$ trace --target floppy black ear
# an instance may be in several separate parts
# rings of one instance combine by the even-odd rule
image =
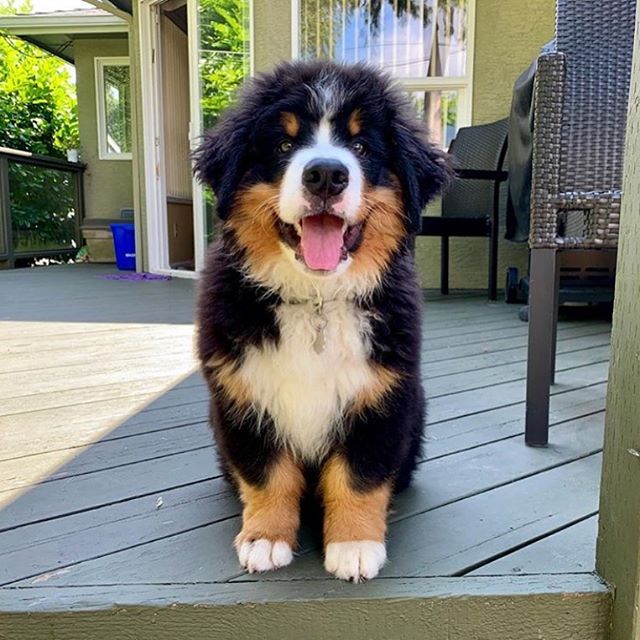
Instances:
[[[425,206],[446,184],[452,176],[452,171],[446,154],[428,141],[426,131],[407,105],[399,105],[393,114],[391,120],[392,163],[402,189],[403,199],[409,231],[415,233],[420,231],[422,213]]]
[[[217,214],[223,220],[227,218],[232,207],[234,195],[244,173],[249,142],[249,123],[240,108],[236,107],[226,111],[213,129],[207,132],[203,141],[193,154],[194,164],[194,173],[199,180],[212,188],[217,200]]]

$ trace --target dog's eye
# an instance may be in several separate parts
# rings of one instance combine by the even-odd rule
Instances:
[[[366,155],[366,148],[364,144],[362,142],[358,141],[354,141],[351,145],[352,150],[353,150],[356,155],[362,156]]]
[[[293,148],[293,143],[289,140],[285,140],[281,142],[280,142],[277,148],[278,153],[284,155],[289,153]]]

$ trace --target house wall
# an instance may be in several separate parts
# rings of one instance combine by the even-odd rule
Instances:
[[[476,0],[476,14],[473,104],[473,124],[486,123],[506,116],[509,111],[513,82],[536,56],[541,46],[553,37],[555,0],[536,0],[530,3],[519,0]],[[254,6],[254,58],[256,72],[267,69],[280,60],[290,58],[291,46],[291,0],[256,0]],[[450,240],[450,286],[454,288],[486,288],[488,263],[488,241],[484,239],[460,239]],[[427,287],[438,287],[440,270],[440,238],[417,238],[417,259],[423,285]],[[528,253],[526,245],[512,243],[502,240],[500,244],[499,286],[502,282],[507,266],[517,266],[524,275],[526,271]],[[436,204],[429,213],[438,213]]]
[[[121,208],[133,206],[132,165],[131,160],[100,160],[98,154],[96,96],[94,60],[97,56],[128,56],[128,44],[126,38],[98,38],[94,39],[78,39],[74,41],[76,66],[77,96],[81,151],[81,159],[87,166],[84,176],[84,182],[87,217],[96,218],[115,217]]]
[[[291,10],[292,4],[291,0],[254,0],[253,17],[254,21],[253,36],[253,44],[254,68],[256,72],[265,71],[280,61],[290,59],[292,48],[292,29],[291,22],[292,14]]]

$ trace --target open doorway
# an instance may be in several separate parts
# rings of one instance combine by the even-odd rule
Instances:
[[[193,177],[191,171],[190,150],[200,143],[203,130],[213,125],[243,79],[250,71],[250,0],[140,0],[139,15],[144,148],[145,184],[149,271],[156,273],[193,277],[203,266],[206,246],[216,234],[214,200]]]
[[[167,233],[166,238],[169,269],[195,271],[193,185],[189,158],[190,104],[187,0],[168,0],[159,7],[159,49],[158,54],[159,76],[162,101],[162,125],[165,195]]]
[[[141,4],[140,22],[145,179],[149,270],[155,273],[192,277],[200,266],[205,244],[201,214],[199,187],[194,183],[190,162],[191,141],[194,135],[194,107],[199,101],[197,78],[197,59],[192,59],[197,50],[197,20],[194,24],[196,6],[194,0],[150,0]]]

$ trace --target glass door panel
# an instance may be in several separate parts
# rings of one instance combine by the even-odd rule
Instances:
[[[189,0],[189,8],[195,28],[191,39],[192,55],[192,91],[195,95],[192,106],[191,138],[194,148],[198,145],[205,131],[214,125],[223,109],[230,103],[236,90],[250,71],[249,19],[250,13],[250,0]],[[215,237],[217,225],[213,193],[194,182],[194,202],[199,214],[203,242],[202,254],[206,245]]]

